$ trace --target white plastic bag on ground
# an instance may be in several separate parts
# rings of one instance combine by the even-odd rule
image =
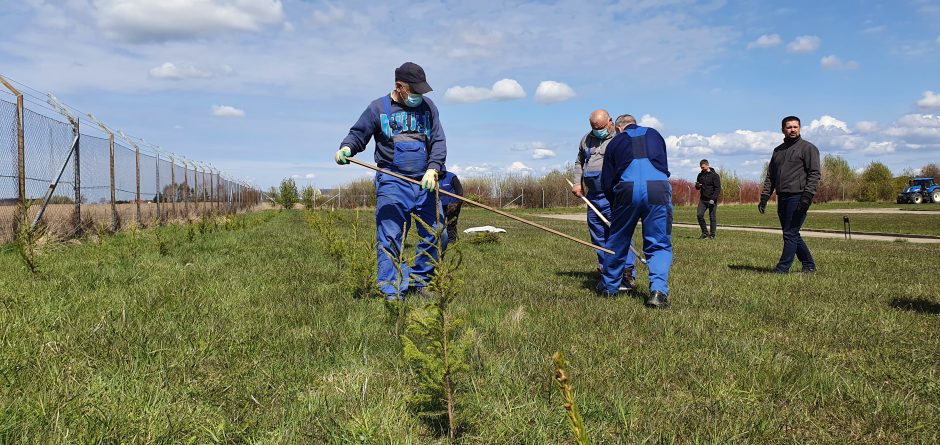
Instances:
[[[506,233],[506,229],[499,228],[492,226],[482,226],[478,227],[474,227],[468,228],[463,231],[465,233],[478,233],[482,232],[495,233]]]

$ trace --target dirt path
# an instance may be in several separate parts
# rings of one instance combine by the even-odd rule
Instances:
[[[867,235],[859,234],[852,234],[852,240],[865,240],[893,242],[899,239],[914,243],[940,243],[940,238],[925,238],[901,236]],[[536,214],[532,216],[565,220],[586,222],[586,214]],[[844,239],[844,235],[840,233],[825,232],[803,229],[800,234],[805,237],[840,239]],[[766,233],[780,235],[780,229],[724,226],[719,226],[721,230],[727,230]],[[700,227],[696,224],[674,223],[673,227],[692,228],[697,229]],[[909,212],[912,213],[923,213],[921,212]]]
[[[853,209],[818,209],[820,210],[811,209],[809,213],[825,213],[848,214],[894,214],[917,215],[940,215],[940,210],[910,210],[903,208],[855,208]]]

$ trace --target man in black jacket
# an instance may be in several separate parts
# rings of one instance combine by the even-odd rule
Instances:
[[[764,213],[771,194],[776,190],[778,197],[778,207],[777,211],[783,232],[784,244],[783,251],[774,273],[784,274],[789,273],[795,254],[802,264],[802,272],[811,273],[816,271],[816,265],[810,252],[799,232],[817,189],[821,176],[819,153],[817,147],[800,136],[801,124],[798,117],[788,116],[782,120],[782,130],[785,137],[784,142],[774,149],[768,168],[758,208],[760,214]]]
[[[702,233],[699,239],[714,239],[716,231],[716,216],[717,204],[721,189],[720,178],[718,174],[710,167],[707,159],[702,159],[700,162],[701,171],[697,177],[695,188],[700,191],[700,200],[697,211],[697,217]],[[710,221],[710,233],[707,229],[704,216],[706,209],[709,211]]]

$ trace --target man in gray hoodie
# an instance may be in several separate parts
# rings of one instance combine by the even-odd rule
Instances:
[[[783,232],[784,244],[783,251],[774,273],[785,274],[789,272],[795,255],[802,264],[802,272],[811,273],[816,271],[816,266],[810,251],[800,235],[800,229],[806,217],[821,178],[819,151],[815,145],[802,139],[800,134],[801,122],[797,116],[787,116],[782,121],[782,131],[785,136],[783,143],[774,149],[768,168],[758,208],[760,214],[764,213],[771,194],[776,190],[778,198],[778,207],[777,211]]]

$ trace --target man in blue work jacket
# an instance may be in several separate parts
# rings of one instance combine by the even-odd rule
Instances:
[[[606,256],[598,291],[603,295],[610,296],[616,295],[623,279],[622,272],[636,225],[642,218],[643,250],[649,271],[650,293],[645,302],[647,307],[663,309],[670,307],[668,277],[672,262],[672,245],[671,238],[673,210],[665,140],[655,129],[630,124],[607,145],[601,176],[601,185],[611,206],[612,218],[607,247],[616,253]]]
[[[431,100],[423,96],[433,89],[428,85],[423,67],[411,62],[406,62],[395,70],[395,86],[392,92],[371,102],[350,130],[335,155],[336,162],[341,165],[349,163],[349,158],[365,149],[371,138],[375,140],[374,159],[379,167],[421,181],[420,187],[386,174],[376,173],[375,180],[376,197],[377,279],[379,289],[388,300],[396,300],[411,292],[423,292],[433,276],[433,265],[438,257],[436,238],[438,232],[446,237],[446,232],[440,230],[444,222],[441,206],[435,201],[438,174],[446,161],[446,143],[437,108]],[[413,267],[408,266],[400,251],[403,237],[410,228],[412,213],[431,228],[432,232],[420,223],[417,228],[420,239],[417,245],[417,258]]]
[[[609,235],[609,228],[602,218],[611,219],[610,206],[600,185],[600,178],[606,147],[617,133],[617,126],[620,122],[615,123],[607,111],[603,109],[598,109],[591,113],[589,120],[591,130],[582,137],[574,166],[574,184],[571,190],[576,196],[586,198],[600,214],[588,207],[587,212],[587,221],[591,242],[600,247],[606,247],[607,239]],[[632,290],[635,280],[635,257],[631,250],[627,257],[624,272],[625,282],[622,290]],[[603,270],[604,258],[608,255],[602,251],[597,250],[598,270]],[[632,119],[632,116],[626,115],[617,118],[621,120]]]

